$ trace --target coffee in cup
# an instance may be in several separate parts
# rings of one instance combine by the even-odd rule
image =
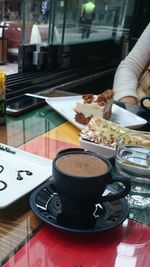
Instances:
[[[72,222],[79,224],[84,224],[92,218],[95,210],[95,205],[98,203],[102,203],[106,201],[111,201],[125,197],[129,193],[130,189],[130,183],[128,179],[121,177],[112,177],[111,172],[112,167],[110,162],[106,159],[103,158],[92,152],[86,151],[74,151],[72,150],[65,153],[59,153],[53,161],[52,172],[55,187],[59,195],[62,207],[62,214],[67,218],[72,218]],[[121,191],[113,194],[103,196],[103,194],[108,185],[115,182],[123,183],[124,187]]]
[[[60,157],[56,162],[56,167],[61,171],[64,173],[68,174],[66,175],[77,176],[79,180],[80,178],[81,177],[88,177],[86,176],[92,177],[105,174],[108,170],[108,167],[106,163],[102,160],[93,156],[88,155],[84,154],[80,154],[76,153],[77,154],[71,154]]]

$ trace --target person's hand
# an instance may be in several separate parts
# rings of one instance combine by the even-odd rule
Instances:
[[[137,103],[137,98],[132,96],[126,96],[128,97],[124,97],[119,100],[121,102],[127,103],[130,104],[137,104],[138,102]]]

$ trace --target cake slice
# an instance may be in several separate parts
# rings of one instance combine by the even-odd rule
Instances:
[[[90,94],[86,94],[82,96],[82,99],[76,102],[75,112],[76,112],[75,116],[75,120],[80,123],[86,125],[93,117],[96,118],[100,118],[109,119],[111,115],[111,111],[113,100],[113,92],[110,88],[102,93],[97,95]]]

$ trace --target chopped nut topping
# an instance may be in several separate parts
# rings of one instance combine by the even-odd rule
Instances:
[[[84,99],[84,103],[92,103],[92,101],[97,102],[97,103],[99,106],[103,106],[111,99],[113,95],[113,91],[110,89],[107,90],[102,93],[96,96],[98,97],[94,100],[94,95],[92,94],[85,94],[81,97]]]
[[[101,100],[100,102],[98,101],[99,106],[105,106],[106,102],[107,101]]]
[[[105,105],[113,96],[113,91],[110,89],[107,90],[103,92],[103,93],[98,95],[97,98],[97,103],[101,106]]]
[[[93,97],[95,97],[91,94],[85,94],[81,97],[84,99],[84,103],[91,103],[93,101]]]
[[[96,143],[115,148],[116,144],[116,137],[121,134],[129,131],[129,129],[116,124],[104,119],[92,118],[88,124],[81,130],[80,135],[82,138]]]

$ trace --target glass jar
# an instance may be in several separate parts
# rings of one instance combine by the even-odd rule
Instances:
[[[150,190],[150,133],[137,131],[138,132],[129,132],[121,135],[117,138],[116,143],[116,148],[115,163],[118,174],[128,178],[131,182],[131,190],[129,196],[128,194],[128,199],[130,206],[143,208],[150,207],[150,196],[149,198]]]

